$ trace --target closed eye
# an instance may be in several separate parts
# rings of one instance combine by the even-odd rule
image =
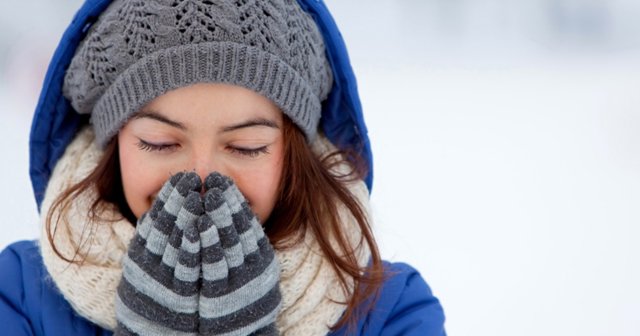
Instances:
[[[148,142],[142,139],[139,139],[139,141],[137,145],[140,150],[142,150],[150,152],[155,152],[155,151],[159,152],[168,151],[176,149],[179,145],[178,144],[164,143],[156,144]]]
[[[249,148],[233,146],[228,146],[228,150],[232,153],[241,155],[253,158],[258,156],[262,154],[269,154],[268,147],[267,145],[261,147],[255,148]]]

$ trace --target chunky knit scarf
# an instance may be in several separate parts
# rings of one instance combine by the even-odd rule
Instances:
[[[57,251],[68,258],[73,258],[79,248],[78,259],[85,259],[81,264],[67,262],[57,255],[47,237],[46,225],[47,215],[54,201],[63,191],[89,174],[95,167],[102,154],[95,144],[93,133],[89,127],[79,133],[58,163],[51,177],[42,206],[42,224],[41,251],[45,265],[54,283],[77,313],[100,326],[110,330],[114,329],[116,324],[114,308],[115,291],[121,277],[121,261],[135,230],[132,224],[122,218],[114,207],[105,205],[99,216],[101,222],[91,222],[86,212],[96,199],[96,192],[86,192],[73,199],[69,207],[62,212],[58,211],[52,216],[52,227]],[[336,323],[347,306],[338,302],[346,302],[346,295],[339,284],[336,273],[322,254],[316,239],[308,232],[303,241],[290,248],[276,252],[281,268],[281,290],[283,298],[283,307],[277,319],[277,324],[281,335],[327,335],[330,326]],[[340,214],[345,234],[356,247],[360,242],[361,234],[355,220],[342,208]],[[368,211],[368,193],[365,185],[360,181],[349,185],[350,190]],[[334,148],[325,140],[319,139],[313,144],[314,150],[319,156],[330,151]],[[361,247],[357,256],[361,266],[367,263],[371,252],[365,247]],[[339,172],[348,168],[338,167]]]

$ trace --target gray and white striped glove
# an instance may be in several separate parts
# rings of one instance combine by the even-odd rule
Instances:
[[[203,206],[200,194],[201,180],[196,173],[178,173],[165,183],[149,211],[139,218],[135,235],[130,244],[127,256],[123,259],[123,276],[118,287],[115,307],[118,325],[114,335],[197,335],[199,322],[198,307],[201,283],[201,258],[199,238],[196,227],[198,220],[203,214]]]
[[[218,173],[212,173],[205,180],[204,215],[199,218],[198,227],[202,249],[202,271],[203,279],[199,304],[200,323],[199,332],[204,335],[278,335],[275,322],[281,304],[281,294],[279,288],[279,265],[273,249],[260,224],[240,191],[230,178],[223,176]]]
[[[196,173],[179,173],[172,177],[162,188],[150,211],[141,217],[127,255],[123,262],[123,277],[120,283],[116,300],[117,335],[277,335],[275,321],[281,302],[279,287],[279,270],[274,251],[246,200],[231,179],[214,172],[205,181],[204,209],[201,194],[201,181]]]

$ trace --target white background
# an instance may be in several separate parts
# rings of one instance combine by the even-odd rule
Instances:
[[[375,157],[375,177],[372,198],[377,236],[386,259],[408,262],[420,270],[444,305],[449,335],[640,335],[640,226],[640,92],[640,2],[629,0],[519,0],[447,0],[349,1],[327,0],[346,40],[356,72]],[[55,2],[36,0],[0,5],[0,140],[2,189],[0,193],[0,249],[16,239],[35,238],[40,229],[28,178],[27,142],[30,119],[47,62],[78,1]]]

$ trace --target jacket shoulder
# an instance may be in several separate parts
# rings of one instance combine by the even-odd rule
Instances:
[[[2,334],[19,336],[26,335],[98,335],[98,327],[76,314],[49,278],[42,261],[39,248],[35,241],[21,241],[11,244],[0,253],[0,269],[4,275],[0,279],[0,325],[3,329]]]
[[[377,300],[370,311],[360,319],[357,327],[358,335],[388,335],[445,336],[444,323],[445,318],[442,306],[439,301],[433,294],[427,283],[416,269],[406,263],[393,263],[385,262],[384,265],[387,277],[382,287]],[[331,335],[350,335],[354,332],[349,332],[346,326]]]
[[[380,295],[380,299],[376,305],[376,310],[372,313],[380,317],[376,318],[372,315],[371,325],[380,324],[381,335],[421,335],[438,336],[445,335],[444,326],[445,315],[440,303],[425,280],[415,268],[405,263],[387,263],[387,269],[390,277],[385,284]]]
[[[11,245],[6,248],[0,254],[0,265],[3,275],[0,279],[0,323],[10,335],[34,335],[29,316],[29,304],[25,294],[30,294],[25,291],[25,279],[29,279],[29,276],[38,276],[35,274],[30,274],[34,270],[29,270],[28,266],[33,260],[34,251],[37,255],[37,248],[34,242],[22,241]]]

